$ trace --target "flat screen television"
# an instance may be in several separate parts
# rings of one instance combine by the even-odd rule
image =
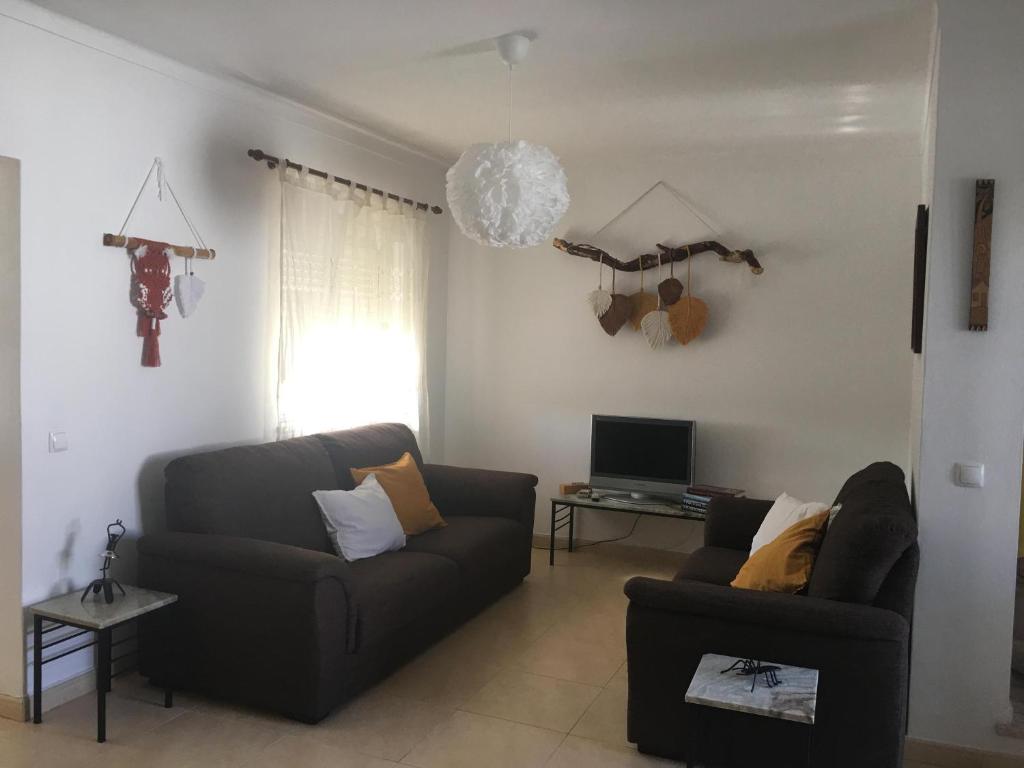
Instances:
[[[695,425],[694,421],[595,415],[592,419],[591,462],[590,486],[595,489],[626,492],[632,499],[659,498],[680,498],[694,481],[695,453]]]

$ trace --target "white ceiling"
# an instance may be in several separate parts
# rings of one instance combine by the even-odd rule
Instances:
[[[514,133],[551,146],[558,154],[585,157],[632,147],[668,152],[775,140],[921,134],[927,89],[932,10],[932,0],[464,0],[120,0],[37,0],[41,5],[204,70],[242,79],[450,160],[469,143],[503,138],[506,125],[506,71],[488,41],[505,32],[525,30],[537,36],[530,55],[515,73]]]

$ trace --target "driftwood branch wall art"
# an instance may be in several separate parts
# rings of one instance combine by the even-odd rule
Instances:
[[[988,329],[988,300],[990,281],[990,262],[995,179],[977,179],[975,190],[975,209],[974,240],[972,260],[970,306],[968,328],[972,331],[984,331]]]
[[[642,333],[654,350],[664,346],[673,339],[683,345],[690,343],[704,330],[709,314],[707,303],[692,295],[692,256],[710,251],[719,255],[719,260],[731,263],[746,263],[754,275],[761,275],[764,270],[751,249],[733,250],[712,239],[673,248],[657,243],[658,253],[643,254],[629,261],[618,260],[597,246],[554,238],[553,247],[566,253],[599,262],[599,276],[606,265],[612,268],[612,291],[603,289],[603,278],[599,279],[599,288],[588,295],[590,305],[605,332],[613,336],[623,327],[628,326]],[[640,291],[629,296],[615,292],[615,273],[620,272],[640,272]],[[644,272],[657,268],[659,281],[656,294],[644,290]],[[684,261],[687,268],[686,284],[675,278],[672,268],[675,263]],[[670,276],[662,281],[661,272],[665,264],[669,264]]]
[[[586,258],[611,266],[615,270],[626,272],[633,272],[655,268],[661,263],[680,262],[704,252],[713,252],[719,255],[721,261],[732,263],[747,263],[753,274],[762,274],[764,269],[751,250],[731,250],[719,242],[711,240],[695,242],[688,245],[673,247],[657,244],[660,253],[648,253],[628,261],[621,261],[612,257],[605,251],[595,246],[584,243],[574,243],[556,237],[553,242],[554,247],[569,254]]]

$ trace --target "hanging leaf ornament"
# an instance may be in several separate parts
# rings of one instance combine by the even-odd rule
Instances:
[[[641,323],[644,316],[658,308],[658,296],[644,290],[644,280],[643,259],[641,256],[640,261],[640,291],[629,296],[630,306],[630,310],[629,323],[635,331],[641,331]]]
[[[183,318],[188,318],[195,310],[205,292],[205,282],[193,274],[190,261],[186,259],[186,272],[175,277],[173,292],[178,311]]]
[[[691,295],[691,288],[692,284],[689,255],[688,253],[686,296],[669,308],[668,313],[672,335],[683,345],[687,344],[697,338],[704,329],[707,322],[709,311],[705,302]]]
[[[629,297],[623,294],[615,293],[615,271],[613,267],[612,274],[612,285],[611,304],[607,311],[599,317],[599,322],[603,329],[608,335],[613,336],[626,324],[630,317],[631,305]]]
[[[672,331],[668,313],[662,306],[658,306],[656,309],[646,314],[641,320],[640,329],[652,349],[658,349],[670,343],[672,339]],[[659,254],[659,278],[661,271],[661,258]]]
[[[599,318],[603,316],[610,308],[612,304],[612,294],[603,289],[603,257],[599,262],[599,285],[597,289],[588,294],[588,301],[595,315]]]
[[[707,305],[701,299],[687,295],[667,310],[672,334],[681,344],[685,345],[699,336],[706,326],[709,312]]]
[[[684,287],[680,281],[674,277],[674,262],[670,260],[670,277],[660,282],[658,286],[658,293],[664,306],[668,307],[673,305],[679,300],[683,293]],[[659,269],[660,267],[660,253],[659,255]]]

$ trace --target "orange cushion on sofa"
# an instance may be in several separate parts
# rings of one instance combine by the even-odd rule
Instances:
[[[792,525],[751,555],[732,581],[731,586],[740,588],[783,593],[796,593],[802,590],[807,584],[828,523],[830,510],[825,510]]]
[[[367,475],[373,473],[392,503],[398,518],[406,535],[414,535],[446,524],[431,500],[422,476],[411,454],[406,451],[399,460],[391,464],[372,467],[352,468],[351,473],[356,485],[360,484]]]

